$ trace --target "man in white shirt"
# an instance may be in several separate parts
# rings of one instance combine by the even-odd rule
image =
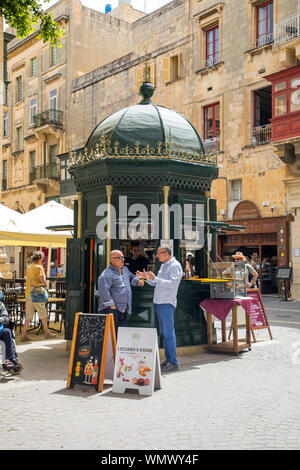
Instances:
[[[177,303],[177,293],[182,277],[183,272],[180,263],[172,255],[170,248],[160,246],[157,251],[157,256],[162,265],[157,275],[150,271],[146,273],[146,271],[136,273],[137,276],[146,279],[148,284],[155,286],[154,295],[154,303],[156,306],[156,314],[158,319],[160,331],[164,340],[164,347],[166,360],[161,365],[161,370],[165,372],[177,370],[178,366],[176,351],[176,340],[174,324],[174,313]]]

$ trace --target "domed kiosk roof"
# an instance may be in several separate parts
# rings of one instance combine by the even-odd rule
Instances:
[[[217,165],[216,155],[206,155],[199,134],[192,124],[181,114],[169,108],[152,104],[151,99],[154,89],[151,83],[145,82],[140,86],[140,93],[143,98],[140,103],[122,109],[110,115],[100,122],[93,131],[87,141],[84,152],[70,152],[70,167],[82,165],[98,159],[113,157],[118,158],[168,158],[207,164]]]
[[[173,150],[180,145],[181,151],[204,153],[202,142],[198,133],[191,123],[183,116],[179,113],[169,108],[153,104],[150,99],[154,91],[153,86],[149,83],[143,83],[140,91],[143,97],[141,102],[123,109],[112,114],[99,123],[90,136],[86,145],[88,152],[93,149],[100,140],[101,136],[105,135],[111,142],[112,148],[117,141],[121,149],[127,146],[136,152],[136,142],[140,144],[141,148],[145,148],[149,145],[152,150],[156,148],[158,143],[165,145],[169,140],[171,133]]]

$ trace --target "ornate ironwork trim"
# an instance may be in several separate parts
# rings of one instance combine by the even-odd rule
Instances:
[[[76,151],[70,152],[69,156],[70,168],[81,166],[97,160],[108,158],[129,159],[156,159],[160,160],[173,159],[186,162],[191,162],[216,166],[218,162],[217,161],[217,153],[198,153],[196,149],[192,152],[185,149],[181,149],[181,145],[175,143],[170,132],[168,141],[164,142],[158,142],[154,148],[149,145],[144,147],[137,141],[135,142],[134,147],[127,145],[125,147],[121,147],[118,141],[111,142],[111,141],[103,132],[98,143],[96,144],[94,149],[90,149],[89,153],[86,147],[83,151]]]
[[[104,189],[106,185],[111,185],[115,187],[128,186],[132,186],[151,187],[168,185],[172,189],[181,189],[197,191],[210,191],[211,179],[204,177],[197,177],[193,178],[188,176],[164,175],[126,175],[122,174],[122,176],[118,175],[112,175],[89,177],[80,180],[75,183],[79,192],[89,192],[100,188]]]

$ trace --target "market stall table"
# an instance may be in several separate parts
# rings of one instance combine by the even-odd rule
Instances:
[[[220,352],[235,353],[236,355],[241,351],[246,349],[251,350],[251,327],[249,314],[250,312],[252,299],[248,297],[243,297],[239,298],[236,298],[232,300],[226,299],[207,299],[201,302],[200,306],[207,314],[207,332],[208,350],[211,352]],[[238,334],[237,309],[240,304],[245,311],[245,317],[246,339],[240,340],[239,341]],[[222,342],[213,344],[212,331],[212,315],[219,319],[222,323]],[[233,341],[226,340],[226,319],[230,311],[232,309],[232,321]]]

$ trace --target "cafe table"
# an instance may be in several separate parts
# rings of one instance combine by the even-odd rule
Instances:
[[[49,297],[47,302],[46,304],[46,308],[50,307],[49,306],[49,305],[59,303],[64,303],[66,300],[66,298]],[[28,330],[28,332],[37,329],[36,336],[42,329],[42,324],[40,319],[39,322],[36,327],[34,327]],[[25,304],[26,300],[25,298],[19,298],[21,299],[17,299],[17,303],[21,304],[19,305]],[[51,330],[56,332],[60,332],[61,331],[50,327],[47,327]]]
[[[206,299],[199,304],[206,314],[207,326],[207,339],[209,352],[217,352],[234,353],[236,356],[240,352],[247,349],[251,351],[251,329],[250,316],[252,298],[248,297],[239,297],[232,299]],[[237,310],[239,305],[245,310],[245,318],[246,338],[242,340],[238,338],[238,333],[239,331],[237,317]],[[222,325],[222,341],[217,343],[213,343],[212,316],[213,316],[220,320]],[[232,324],[233,340],[231,341],[226,338],[226,319],[230,311],[232,311]]]

